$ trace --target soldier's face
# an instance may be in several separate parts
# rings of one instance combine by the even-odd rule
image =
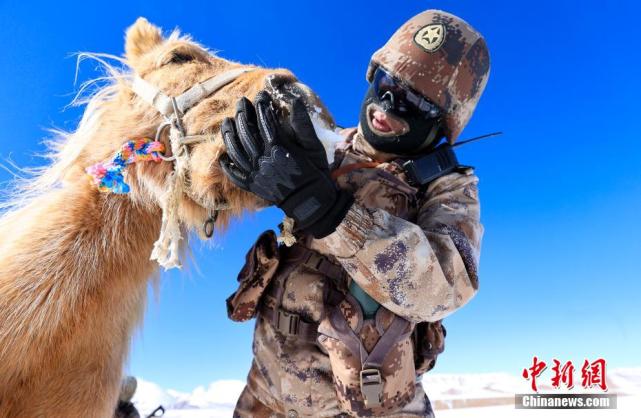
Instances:
[[[407,155],[421,151],[434,141],[439,131],[441,110],[434,104],[402,81],[397,79],[380,66],[375,72],[361,109],[360,122],[362,131],[367,141],[375,148],[382,151],[396,154]]]
[[[428,118],[422,114],[399,116],[389,101],[382,99],[375,94],[374,89],[370,86],[361,106],[359,121],[360,129],[365,139],[377,150],[398,155],[412,155],[425,149],[439,138],[438,129],[434,124],[439,122]]]
[[[410,127],[406,120],[388,111],[378,103],[369,102],[365,110],[367,117],[368,128],[379,137],[390,137],[402,135],[410,131]]]

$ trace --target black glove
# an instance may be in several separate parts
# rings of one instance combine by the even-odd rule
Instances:
[[[238,101],[235,118],[225,118],[221,130],[227,153],[221,156],[220,163],[224,173],[235,184],[280,207],[287,215],[295,220],[296,229],[311,234],[316,238],[322,238],[332,233],[343,219],[353,201],[351,194],[338,189],[330,176],[325,150],[317,136],[303,102],[299,98],[293,101],[289,123],[278,124],[271,97],[267,92],[261,90],[256,97],[255,106],[245,97]]]

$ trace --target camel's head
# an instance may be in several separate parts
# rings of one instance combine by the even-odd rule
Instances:
[[[198,83],[237,68],[251,69],[187,109],[181,117],[186,136],[200,136],[201,141],[188,145],[185,190],[179,200],[179,218],[182,224],[200,230],[215,206],[226,202],[230,209],[220,211],[215,226],[224,226],[230,218],[241,214],[244,209],[254,209],[264,204],[252,195],[237,188],[223,174],[217,161],[225,149],[219,131],[223,118],[234,115],[236,102],[242,95],[252,100],[260,90],[267,88],[278,98],[293,94],[304,97],[309,109],[315,110],[328,129],[335,127],[331,117],[316,95],[308,88],[297,81],[291,72],[281,69],[266,69],[251,65],[244,65],[226,60],[213,54],[186,36],[181,36],[176,32],[164,38],[161,30],[140,17],[127,31],[125,43],[125,59],[134,77],[119,81],[117,92],[111,103],[105,103],[96,140],[92,140],[91,148],[83,150],[86,163],[103,161],[113,155],[127,139],[154,138],[158,128],[167,119],[132,86],[132,79],[137,76],[169,97],[177,97]],[[168,189],[168,181],[175,168],[176,162],[164,161],[160,163],[149,162],[134,164],[127,168],[125,179],[131,188],[129,199],[162,207],[164,194]],[[167,155],[172,155],[168,129],[160,137],[167,150]]]

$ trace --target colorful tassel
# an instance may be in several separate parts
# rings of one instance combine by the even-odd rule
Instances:
[[[125,194],[130,191],[130,187],[124,180],[124,170],[126,166],[133,163],[147,161],[162,162],[162,154],[165,150],[164,144],[158,141],[154,141],[148,138],[132,140],[125,142],[119,152],[113,157],[111,161],[99,163],[91,166],[86,169],[87,174],[92,178],[92,183],[96,185],[100,192],[110,192],[120,194]]]

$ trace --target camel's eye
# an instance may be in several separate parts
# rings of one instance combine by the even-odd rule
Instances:
[[[188,45],[177,45],[162,54],[159,58],[157,66],[160,67],[166,65],[170,65],[174,64],[179,65],[195,62],[208,62],[207,53],[198,48]]]
[[[186,53],[182,52],[173,52],[171,58],[168,63],[180,64],[188,62],[194,60],[194,57]]]

